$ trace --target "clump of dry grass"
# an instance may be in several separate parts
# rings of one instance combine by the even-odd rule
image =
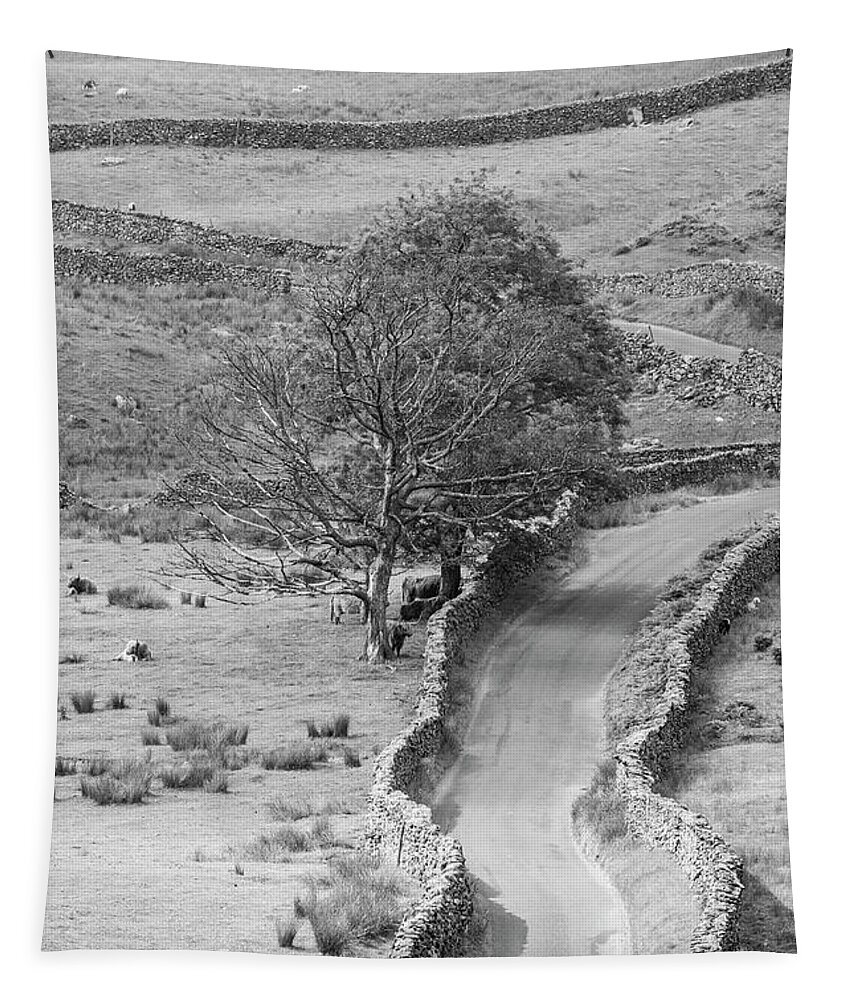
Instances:
[[[66,758],[57,755],[55,759],[55,776],[63,776],[75,774],[77,770],[76,761]]]
[[[168,608],[168,601],[163,597],[153,592],[150,588],[137,585],[117,585],[110,588],[107,592],[107,600],[109,605],[133,609],[154,610],[162,610]]]
[[[295,914],[303,913],[310,923],[320,952],[327,955],[342,955],[350,948],[352,943],[379,940],[395,932],[404,914],[406,895],[404,885],[398,872],[383,867],[376,858],[357,852],[330,861],[331,870],[329,878],[324,881],[325,891],[320,894],[318,886],[315,882],[309,885],[308,893],[296,901]]]
[[[357,751],[348,747],[343,747],[343,758],[345,766],[353,768],[360,767],[362,766],[361,758]]]
[[[208,793],[224,794],[228,792],[229,777],[227,772],[218,768],[213,774],[204,784],[204,791]]]
[[[141,739],[143,746],[161,745],[160,735],[156,728],[151,727],[147,727],[142,730]]]
[[[222,752],[225,747],[245,745],[249,729],[247,725],[237,725],[222,723],[209,724],[196,721],[183,721],[171,726],[165,734],[167,743],[176,751],[206,750],[210,753]]]
[[[91,799],[99,805],[141,803],[149,793],[152,775],[146,762],[139,761],[129,762],[108,762],[106,771],[95,776],[91,774],[81,776],[80,783],[83,797]]]
[[[328,756],[327,749],[321,746],[317,746],[307,741],[294,741],[290,745],[263,752],[261,759],[263,768],[267,770],[309,770],[314,764],[325,762]]]
[[[109,703],[109,707],[114,710],[119,710],[126,709],[126,694],[123,692],[113,692],[110,696]]]
[[[313,719],[305,720],[307,731],[308,738],[347,738],[349,733],[350,717],[347,713],[338,713],[335,717],[318,725]]]
[[[312,799],[301,796],[289,797],[279,795],[266,803],[267,812],[275,819],[281,821],[294,821],[313,816],[333,814],[350,814],[358,811],[357,805],[353,800],[340,797],[326,797],[322,799]]]
[[[298,929],[298,921],[293,917],[283,920],[279,918],[275,921],[276,938],[280,948],[292,948]]]
[[[85,662],[85,658],[84,655],[77,652],[71,652],[61,656],[59,660],[59,664],[79,664]]]
[[[89,714],[93,712],[94,708],[96,695],[94,689],[88,689],[80,692],[76,691],[70,693],[69,697],[74,708],[78,714]]]
[[[221,780],[218,776],[222,773],[217,769],[216,764],[206,752],[197,752],[190,754],[188,759],[178,764],[167,766],[161,769],[160,776],[164,787],[174,789],[185,789],[205,787],[209,783],[217,783]],[[227,786],[227,781],[225,776],[225,791]]]
[[[626,836],[627,832],[625,805],[616,788],[615,782],[616,766],[614,760],[607,760],[599,764],[590,785],[575,801],[572,810],[573,824],[587,826],[599,840],[604,844]]]

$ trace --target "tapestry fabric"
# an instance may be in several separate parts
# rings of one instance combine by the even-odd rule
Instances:
[[[361,73],[196,64],[52,51],[46,54],[53,209],[59,416],[60,612],[55,792],[43,949],[215,949],[367,958],[608,955],[724,951],[795,952],[784,771],[778,520],[787,138],[792,51],[784,50],[695,61],[556,71],[474,74]]]

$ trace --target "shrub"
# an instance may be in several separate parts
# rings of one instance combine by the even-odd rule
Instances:
[[[122,692],[120,693],[115,692],[110,695],[109,702],[110,709],[116,710],[125,709],[126,707],[126,694]]]
[[[170,727],[166,735],[166,741],[175,751],[205,750],[209,752],[221,752],[225,747],[243,745],[247,742],[248,725],[231,725],[222,723],[208,724],[195,721],[184,721]]]
[[[302,742],[295,742],[287,746],[264,752],[261,759],[263,768],[269,770],[308,770],[316,763],[327,761],[327,750],[322,747],[318,747],[308,742]]]
[[[773,644],[773,639],[770,635],[761,634],[754,637],[753,646],[755,651],[760,652],[767,651]]]
[[[113,586],[107,592],[108,605],[134,609],[155,610],[162,610],[169,606],[166,599],[156,594],[148,588],[137,585]]]
[[[95,697],[95,691],[91,689],[80,692],[75,691],[70,693],[70,699],[75,711],[79,714],[89,714],[94,711]]]
[[[291,948],[298,930],[298,921],[294,918],[289,918],[283,921],[279,918],[275,922],[276,937],[280,948]]]
[[[361,760],[358,752],[348,747],[344,747],[343,754],[344,763],[346,767],[361,767]]]

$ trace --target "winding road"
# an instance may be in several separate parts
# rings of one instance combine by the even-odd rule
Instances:
[[[432,806],[436,821],[462,843],[470,871],[477,877],[489,913],[493,954],[540,956],[630,953],[628,923],[622,902],[599,868],[582,856],[572,837],[570,813],[575,796],[588,784],[602,751],[602,691],[626,641],[655,603],[668,578],[692,565],[709,544],[779,508],[779,487],[708,499],[694,507],[667,510],[640,525],[589,532],[587,562],[574,571],[557,561],[515,590],[479,644],[480,678],[462,753],[437,787]]]
[[[736,363],[741,353],[741,348],[697,336],[684,331],[654,323],[630,321],[619,319],[613,319],[613,324],[622,329],[633,332],[644,332],[649,328],[656,343],[683,355],[697,357],[716,357]]]

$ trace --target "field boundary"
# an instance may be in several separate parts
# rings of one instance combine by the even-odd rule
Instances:
[[[454,837],[443,833],[433,821],[430,807],[416,802],[411,793],[424,763],[439,752],[443,744],[450,672],[464,662],[464,646],[490,612],[520,580],[529,575],[546,555],[570,543],[578,529],[577,516],[583,503],[569,490],[562,495],[551,516],[535,518],[507,533],[486,556],[464,591],[429,618],[421,692],[413,722],[384,749],[376,760],[370,797],[370,846],[389,861],[396,864],[421,884],[423,893],[398,930],[390,953],[393,958],[461,955],[472,912],[473,894],[461,845]]]
[[[135,243],[150,244],[185,243],[208,251],[234,253],[245,256],[260,255],[291,258],[297,260],[327,262],[333,261],[344,248],[337,245],[316,244],[294,239],[283,239],[252,234],[235,233],[185,220],[156,215],[92,206],[55,198],[51,203],[54,233],[77,233],[109,237]]]
[[[730,549],[704,586],[692,607],[674,624],[656,621],[649,615],[614,672],[629,672],[633,656],[664,664],[665,684],[651,720],[628,732],[614,747],[617,792],[625,804],[628,831],[650,845],[670,851],[694,887],[701,909],[701,918],[691,937],[691,952],[734,951],[738,943],[738,919],[742,890],[742,862],[705,818],[675,800],[660,795],[652,790],[664,771],[670,756],[683,744],[692,675],[708,658],[724,626],[742,611],[755,590],[780,570],[780,526],[778,517],[772,517],[739,544]]]
[[[546,107],[463,118],[370,122],[267,119],[189,119],[141,118],[110,121],[49,124],[49,150],[56,151],[134,144],[203,146],[208,147],[394,149],[436,146],[457,146],[519,141],[628,125],[632,108],[641,108],[643,122],[658,122],[688,114],[700,109],[790,88],[792,57],[753,67],[730,70],[686,84]]]
[[[108,284],[137,283],[155,286],[178,283],[193,283],[230,282],[267,291],[273,294],[288,294],[293,286],[290,270],[247,265],[228,264],[215,260],[177,254],[129,254],[78,247],[71,247],[54,244],[54,271],[56,277],[77,278]]]
[[[735,261],[724,259],[693,264],[654,273],[630,272],[595,277],[591,279],[596,288],[603,293],[627,292],[636,295],[652,294],[667,298],[691,297],[707,294],[726,294],[746,286],[755,288],[782,305],[784,300],[784,272],[780,268],[752,261]]]

